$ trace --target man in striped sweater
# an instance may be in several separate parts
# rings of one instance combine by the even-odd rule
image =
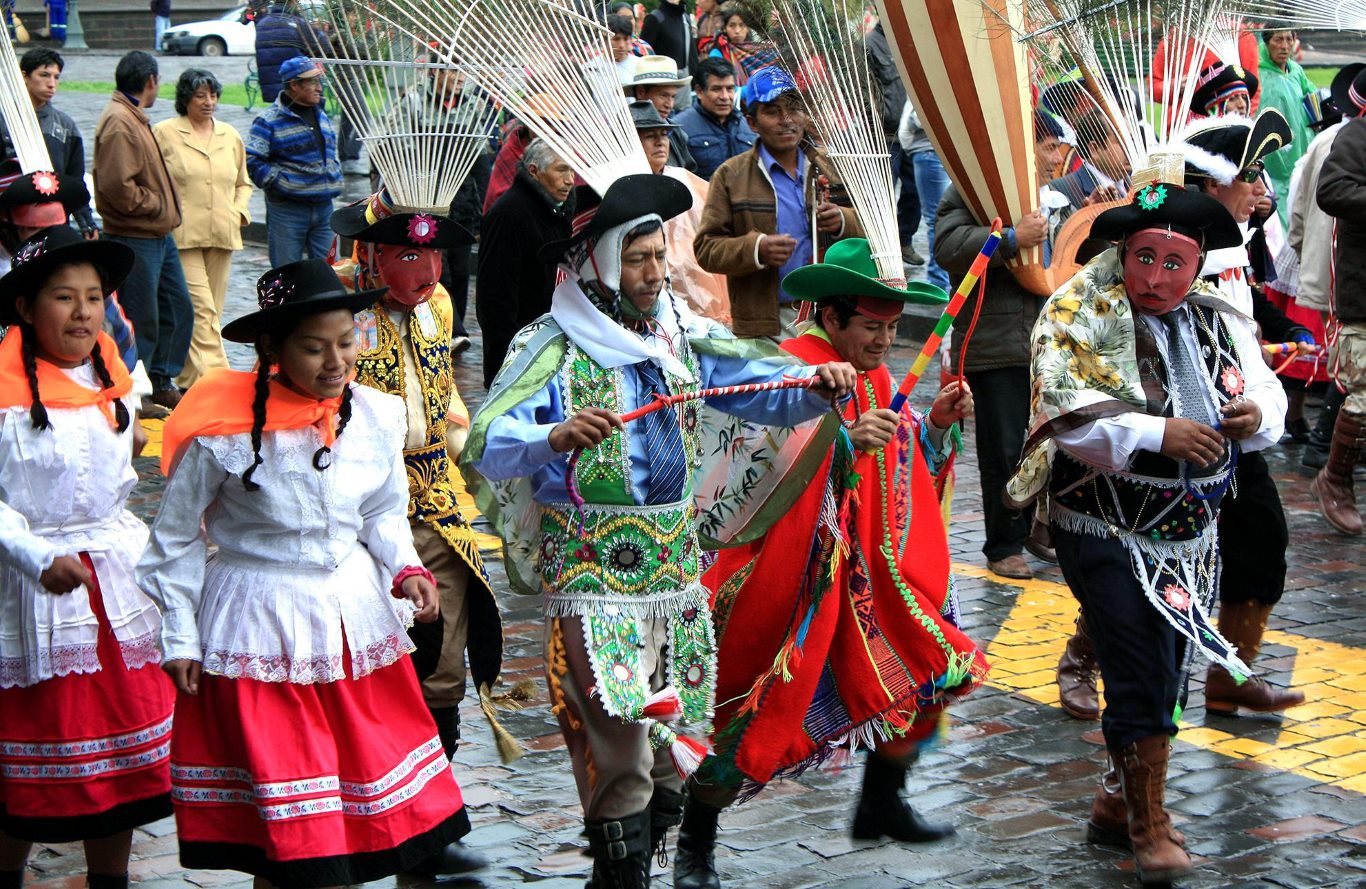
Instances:
[[[322,107],[323,68],[308,57],[298,56],[285,61],[279,68],[284,87],[274,103],[253,121],[246,147],[248,172],[252,180],[266,194],[268,250],[272,268],[307,257],[325,259],[332,240],[330,221],[333,200],[341,191],[341,175],[334,130]]]

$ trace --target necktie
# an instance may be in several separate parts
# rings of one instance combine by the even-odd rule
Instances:
[[[1206,385],[1180,333],[1176,310],[1160,316],[1166,332],[1168,384],[1177,394],[1177,404],[1172,412],[1177,416],[1213,426],[1215,418],[1211,415],[1206,393]],[[1174,409],[1179,405],[1179,413]]]
[[[686,460],[677,411],[673,407],[655,411],[639,419],[644,428],[646,451],[650,466],[650,478],[645,500],[646,504],[674,503],[682,499],[686,480]],[[649,360],[635,365],[643,385],[653,393],[668,395],[668,390],[659,368]]]

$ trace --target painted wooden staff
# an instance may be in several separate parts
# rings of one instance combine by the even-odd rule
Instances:
[[[889,405],[889,409],[895,413],[899,413],[934,356],[970,292],[979,280],[1001,240],[1002,221],[998,218],[993,221],[991,233],[956,290],[950,301]]]

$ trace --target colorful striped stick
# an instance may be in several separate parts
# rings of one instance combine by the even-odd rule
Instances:
[[[1266,343],[1262,345],[1263,350],[1270,355],[1279,355],[1297,353],[1302,345],[1309,345],[1309,352],[1306,354],[1316,354],[1323,348],[1317,344],[1303,344],[1296,342],[1286,342],[1284,343]]]
[[[780,381],[758,384],[746,384],[697,390],[664,396],[656,394],[653,402],[621,415],[622,422],[627,423],[660,409],[673,406],[682,402],[721,396],[796,388],[812,388],[822,384],[818,377],[810,378],[786,378]]]
[[[934,356],[970,292],[986,269],[987,265],[1001,240],[1001,222],[998,218],[993,223],[992,230],[984,245],[957,289],[892,400],[888,409],[898,414]]]

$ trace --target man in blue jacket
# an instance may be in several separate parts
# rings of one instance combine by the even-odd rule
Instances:
[[[708,180],[725,161],[750,149],[758,138],[737,107],[734,68],[730,62],[722,58],[708,57],[698,64],[696,103],[675,116],[674,120],[687,136],[689,150],[697,164],[696,175]]]
[[[326,258],[333,236],[330,226],[333,199],[341,193],[341,174],[334,130],[322,106],[323,68],[310,58],[298,56],[285,61],[279,69],[284,86],[275,102],[253,121],[246,147],[248,172],[253,181],[266,195],[268,248],[272,268],[304,258]]]
[[[262,97],[266,102],[275,102],[283,86],[280,69],[285,61],[301,55],[314,55],[327,44],[326,37],[311,26],[304,18],[287,10],[285,2],[273,2],[255,22],[255,50],[257,69]]]

